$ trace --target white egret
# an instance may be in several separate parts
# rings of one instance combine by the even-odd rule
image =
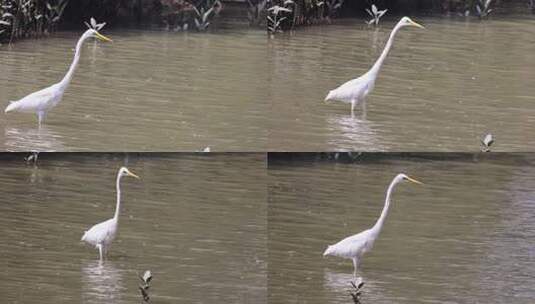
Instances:
[[[351,103],[351,114],[353,115],[355,106],[359,103],[364,101],[367,95],[372,91],[380,69],[387,55],[391,48],[395,35],[402,27],[409,26],[415,26],[420,28],[424,28],[423,26],[413,21],[408,17],[403,17],[396,25],[392,31],[384,49],[380,56],[373,66],[363,75],[347,82],[335,89],[330,91],[324,100],[340,101],[346,103]]]
[[[99,249],[100,261],[105,256],[111,244],[115,237],[118,227],[118,220],[120,209],[121,198],[120,181],[123,176],[131,176],[139,179],[140,178],[125,167],[121,167],[117,175],[116,184],[116,193],[117,197],[115,213],[113,218],[95,225],[85,232],[81,240],[94,246]]]
[[[5,108],[5,113],[12,112],[37,113],[39,125],[39,127],[44,120],[48,111],[58,104],[61,100],[65,91],[69,84],[78,65],[82,46],[86,40],[92,37],[105,41],[112,41],[112,40],[104,36],[94,29],[88,29],[79,39],[76,46],[74,58],[68,71],[61,81],[48,87],[32,93],[17,101],[11,101],[9,105]]]
[[[354,268],[354,276],[357,277],[357,270],[360,260],[364,253],[365,253],[372,249],[373,245],[381,230],[389,210],[391,194],[395,186],[402,181],[408,181],[419,184],[423,184],[422,183],[400,172],[391,182],[387,190],[384,208],[383,209],[379,218],[373,227],[357,234],[348,237],[333,245],[328,246],[328,247],[323,254],[323,256],[331,255],[349,259],[352,259]]]

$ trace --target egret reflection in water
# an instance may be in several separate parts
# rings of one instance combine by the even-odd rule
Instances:
[[[327,117],[326,124],[333,134],[338,134],[338,136],[332,136],[329,140],[329,146],[337,147],[338,150],[354,150],[356,146],[360,150],[372,150],[382,151],[387,149],[388,147],[384,146],[378,134],[377,135],[375,124],[371,121],[364,119],[343,115],[332,115]]]
[[[6,150],[11,151],[60,151],[66,149],[62,140],[62,136],[55,132],[46,126],[42,126],[39,128],[17,128],[9,127],[5,128],[5,140]]]
[[[82,269],[82,295],[83,303],[121,303],[121,296],[126,289],[123,282],[123,271],[115,266],[112,261],[106,260],[108,261],[89,261]]]

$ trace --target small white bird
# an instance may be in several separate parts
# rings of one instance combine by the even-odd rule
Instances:
[[[351,114],[354,115],[354,109],[357,104],[364,101],[367,95],[372,91],[380,69],[393,43],[394,37],[400,28],[407,26],[415,26],[420,28],[424,28],[423,26],[413,21],[408,17],[403,17],[396,25],[392,31],[384,49],[382,53],[370,70],[358,78],[348,81],[337,88],[329,92],[324,101],[332,100],[335,101],[340,101],[346,103],[351,103]]]
[[[360,260],[364,253],[365,253],[372,249],[373,245],[381,230],[387,215],[389,209],[391,193],[397,184],[403,181],[408,181],[419,184],[423,184],[422,183],[400,172],[392,181],[389,186],[386,194],[385,205],[379,218],[373,227],[357,234],[348,237],[333,245],[328,246],[323,255],[324,256],[330,255],[354,260],[353,261],[355,279],[357,276],[357,271]]]
[[[106,254],[111,244],[115,237],[118,227],[118,220],[120,209],[121,198],[120,185],[120,181],[123,176],[131,176],[139,179],[140,178],[125,167],[121,167],[117,175],[116,184],[117,199],[114,217],[108,220],[95,225],[85,232],[81,240],[98,248],[101,261]]]
[[[72,78],[80,59],[81,48],[84,42],[89,38],[94,37],[104,41],[112,41],[112,40],[100,34],[94,29],[88,29],[80,38],[77,43],[73,61],[68,71],[64,77],[60,82],[38,91],[30,94],[23,98],[17,101],[10,101],[10,103],[5,109],[5,113],[12,112],[37,113],[39,125],[40,127],[45,118],[47,113],[61,101],[62,97]]]

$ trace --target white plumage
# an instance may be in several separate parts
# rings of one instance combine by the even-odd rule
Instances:
[[[328,247],[322,255],[326,256],[330,255],[350,259],[352,259],[354,268],[354,276],[357,277],[357,271],[360,260],[363,254],[371,250],[381,230],[387,215],[390,204],[390,198],[394,187],[399,183],[405,180],[415,183],[420,184],[422,183],[400,172],[392,181],[388,187],[384,207],[379,218],[373,227],[357,234],[347,237],[335,244]]]
[[[405,26],[414,26],[424,28],[423,26],[413,21],[408,17],[403,17],[396,25],[392,31],[383,51],[378,59],[369,71],[368,71],[363,75],[355,79],[348,81],[335,89],[330,91],[324,101],[332,100],[351,104],[351,114],[354,115],[354,109],[356,105],[364,101],[367,95],[373,90],[378,73],[392,45],[395,34],[397,33],[399,29]]]
[[[106,41],[110,41],[112,40],[102,35],[93,29],[88,29],[80,38],[77,43],[73,61],[68,71],[64,77],[60,82],[38,91],[30,94],[17,101],[11,101],[9,105],[5,108],[5,113],[12,112],[37,113],[39,125],[44,121],[47,113],[61,101],[62,97],[72,78],[80,58],[81,47],[84,41],[91,37],[94,37]]]
[[[120,181],[123,176],[131,176],[136,178],[140,178],[131,172],[125,167],[121,167],[117,176],[116,183],[117,199],[114,217],[110,219],[95,225],[85,232],[81,239],[81,240],[96,247],[99,251],[99,254],[101,261],[107,253],[110,246],[116,235],[118,227],[118,221],[120,209],[121,198],[120,185]]]

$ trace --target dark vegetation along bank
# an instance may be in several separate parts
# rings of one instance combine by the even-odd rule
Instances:
[[[205,31],[222,18],[239,20],[242,24],[259,27],[267,27],[268,31],[275,32],[287,30],[297,26],[330,22],[335,17],[363,17],[369,22],[379,15],[381,10],[387,9],[389,14],[456,14],[468,16],[486,17],[494,11],[503,12],[513,11],[518,12],[535,12],[535,0],[0,0],[0,43],[27,37],[40,37],[60,28],[79,28],[86,21],[93,17],[98,20],[107,22],[108,26],[120,24],[148,24],[160,26],[169,30],[180,31]],[[371,5],[377,6],[375,12]]]
[[[83,25],[83,21],[87,21],[92,17],[99,21],[105,21],[110,26],[121,24],[140,24],[163,27],[169,30],[180,31],[186,30],[193,31],[205,31],[215,22],[222,18],[235,20],[242,24],[261,27],[265,27],[267,0],[0,0],[0,44],[22,38],[43,36],[60,28],[78,28]]]
[[[329,23],[335,17],[361,17],[372,25],[374,20],[381,17],[380,10],[387,10],[388,14],[400,15],[429,14],[473,16],[473,17],[486,18],[493,12],[506,13],[535,13],[535,0],[268,0],[268,22],[267,30],[273,33],[287,30],[297,26],[324,23]]]

